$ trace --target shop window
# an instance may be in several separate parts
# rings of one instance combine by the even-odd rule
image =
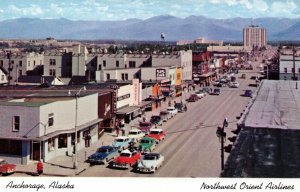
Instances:
[[[61,134],[60,136],[59,134],[58,141],[58,148],[66,148],[67,146],[67,134]]]
[[[110,80],[110,74],[108,72],[106,75],[106,79],[109,80]]]
[[[0,139],[0,154],[15,155],[20,156],[22,153],[22,141],[18,140],[12,140]]]
[[[20,116],[13,116],[13,131],[17,132],[20,131]]]
[[[55,147],[55,139],[54,138],[50,138],[49,140],[48,138],[48,152],[53,151],[54,151]]]
[[[117,59],[116,64],[117,69],[119,66],[119,61]]]
[[[106,67],[106,60],[103,60],[103,67]]]

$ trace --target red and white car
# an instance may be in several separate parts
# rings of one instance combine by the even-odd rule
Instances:
[[[123,151],[122,151],[118,157],[113,160],[113,162],[112,166],[116,168],[121,168],[128,169],[128,168],[133,166],[138,163],[138,161],[141,157],[141,153],[140,153],[136,151],[131,151],[127,149]]]
[[[152,138],[153,138],[158,142],[159,142],[165,139],[166,135],[166,132],[162,129],[154,128],[156,129],[151,129],[149,135],[146,136]]]
[[[16,165],[14,164],[9,164],[5,161],[7,160],[1,159],[0,160],[0,173],[4,175],[6,174],[10,174],[15,172],[16,170]]]

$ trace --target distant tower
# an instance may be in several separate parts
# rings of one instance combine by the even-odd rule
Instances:
[[[265,28],[260,27],[256,25],[256,26],[252,24],[252,25],[243,29],[243,35],[244,47],[253,47],[251,48],[258,47],[256,48],[265,47],[267,44],[267,32]]]

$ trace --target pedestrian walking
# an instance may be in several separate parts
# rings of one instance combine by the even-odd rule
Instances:
[[[36,166],[37,172],[37,173],[40,177],[43,173],[43,164],[41,160],[40,159],[38,163],[37,164],[37,168]]]
[[[116,123],[116,127],[115,130],[116,128],[116,132],[117,138],[119,136],[120,126],[119,128],[119,123]]]
[[[125,126],[121,127],[121,130],[122,136],[125,136]]]

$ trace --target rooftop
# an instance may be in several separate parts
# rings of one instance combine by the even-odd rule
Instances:
[[[296,129],[300,130],[300,88],[296,89],[296,81],[288,81],[280,80],[282,81],[268,80],[263,81],[263,83],[253,104],[249,110],[249,112],[245,119],[245,126],[250,127],[265,127],[269,128],[290,129]]]

